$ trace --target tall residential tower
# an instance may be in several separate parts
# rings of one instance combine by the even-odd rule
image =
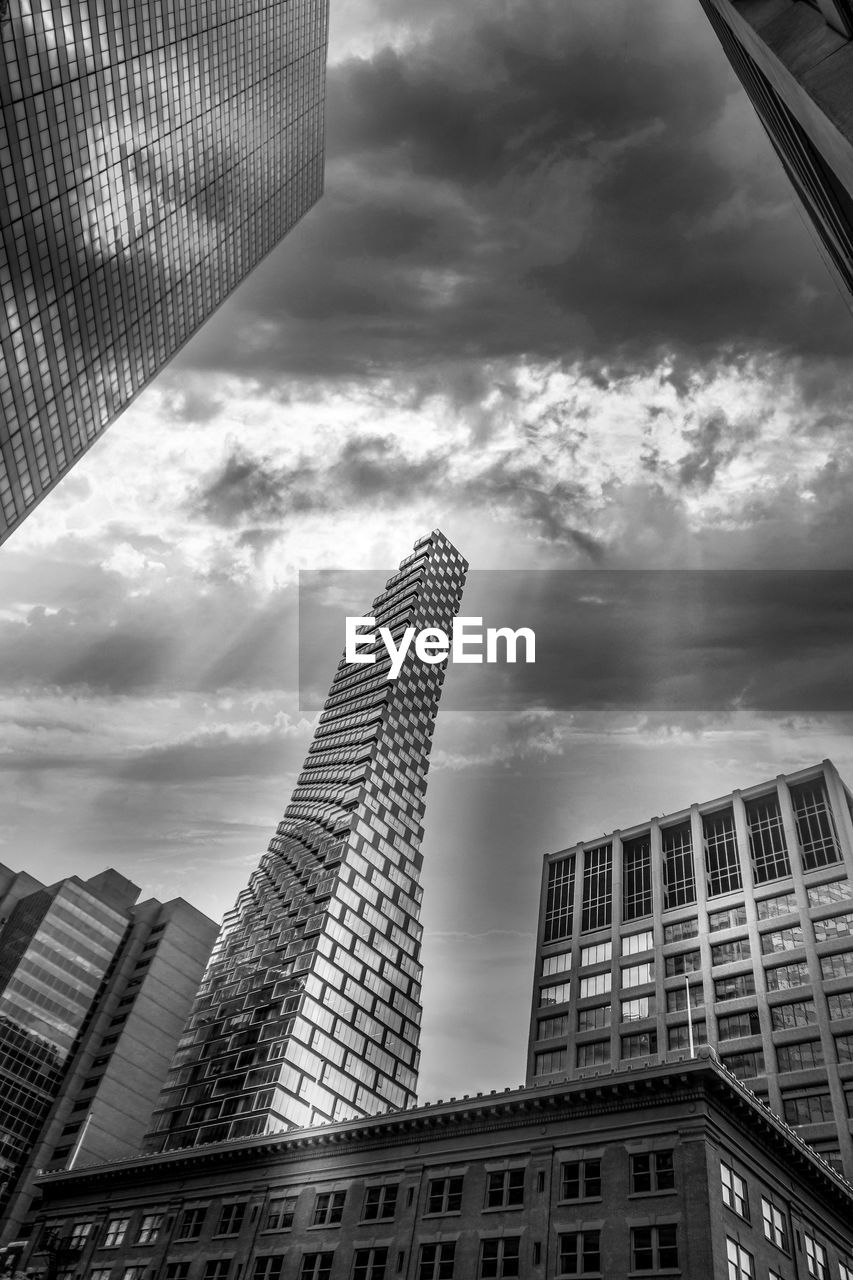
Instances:
[[[528,1083],[605,1073],[622,1066],[655,1062],[707,1043],[716,1048],[723,1065],[743,1080],[819,1152],[853,1177],[853,826],[850,795],[830,761],[579,845],[545,857],[528,1065]]]
[[[323,112],[328,0],[66,0],[1,0],[0,16],[0,541],[8,534],[319,197],[323,180]]]
[[[415,1100],[421,1004],[419,848],[430,743],[445,667],[423,663],[411,648],[397,679],[390,678],[388,653],[378,639],[360,655],[374,662],[341,660],[293,796],[267,852],[225,922],[162,1097],[149,1146],[158,1150],[275,1132],[321,1120],[341,1120],[410,1105]],[[451,629],[468,565],[440,531],[421,538],[371,606],[376,628],[387,627],[398,642],[406,627]]]

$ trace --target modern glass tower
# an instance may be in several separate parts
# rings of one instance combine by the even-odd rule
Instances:
[[[0,0],[0,541],[11,531],[322,193],[324,145],[323,114],[328,0],[70,0]]]
[[[853,830],[850,795],[829,760],[820,765],[550,855],[545,859],[528,1064],[528,1083],[599,1073],[688,1053],[700,1044],[712,1044],[724,1064],[817,1150],[851,1177],[853,1170]]]
[[[158,1108],[148,1148],[158,1150],[275,1132],[321,1120],[342,1120],[409,1105],[415,1101],[421,1004],[419,849],[430,744],[445,668],[424,663],[410,650],[397,679],[390,679],[387,652],[379,641],[363,650],[375,663],[340,662],[295,791],[266,854],[225,921]],[[372,605],[371,616],[398,639],[406,627],[451,629],[468,565],[440,531],[420,539]]]
[[[850,67],[853,54],[853,3],[849,0],[700,0],[724,51],[750,99],[784,167],[816,236],[817,245],[849,306],[853,307],[853,121],[850,110]]]

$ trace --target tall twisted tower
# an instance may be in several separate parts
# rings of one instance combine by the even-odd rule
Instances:
[[[445,667],[421,662],[411,647],[397,678],[390,679],[388,654],[379,640],[359,652],[375,656],[374,664],[340,662],[298,783],[266,854],[225,921],[161,1098],[147,1148],[161,1150],[272,1132],[322,1119],[339,1120],[405,1106],[416,1100],[420,1017],[420,846],[430,743]],[[371,606],[376,628],[388,627],[398,644],[405,627],[452,629],[468,565],[445,536],[436,530],[419,540]]]

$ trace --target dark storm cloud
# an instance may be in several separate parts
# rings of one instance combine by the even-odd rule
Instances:
[[[665,349],[704,362],[743,351],[833,353],[849,350],[850,321],[801,223],[787,183],[698,6],[690,25],[679,11],[681,0],[620,0],[602,17],[601,0],[578,0],[570,5],[504,5],[499,23],[489,6],[473,4],[432,28],[419,44],[333,65],[328,75],[328,194],[239,295],[248,339],[242,344],[215,322],[193,358],[275,379],[282,371],[367,376],[402,369],[417,381],[435,364],[510,356],[628,364],[649,363]]]

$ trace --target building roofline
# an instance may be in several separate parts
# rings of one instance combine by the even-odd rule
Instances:
[[[325,1155],[329,1150],[397,1146],[451,1127],[461,1132],[490,1120],[489,1128],[504,1128],[528,1122],[536,1116],[584,1115],[668,1104],[688,1092],[701,1093],[734,1113],[738,1124],[749,1129],[756,1140],[780,1152],[820,1194],[853,1210],[853,1187],[721,1064],[713,1048],[701,1046],[696,1056],[581,1078],[455,1098],[344,1122],[330,1123],[253,1138],[234,1139],[171,1151],[140,1155],[94,1166],[42,1174],[36,1182],[49,1197],[52,1190],[81,1191],[106,1183],[130,1185],[157,1170],[185,1174],[190,1167],[232,1166],[237,1158],[252,1161],[287,1155]]]

